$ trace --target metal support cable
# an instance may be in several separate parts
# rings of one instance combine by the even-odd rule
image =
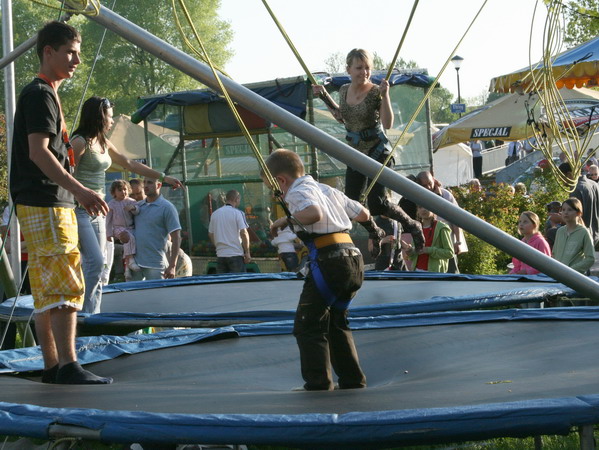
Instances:
[[[415,0],[409,17],[405,28],[393,58],[389,66],[387,74],[385,78],[388,81],[390,78],[399,55],[399,54],[404,42],[411,24],[412,20],[419,2],[419,0]]]

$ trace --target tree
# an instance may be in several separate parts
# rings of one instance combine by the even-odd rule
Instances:
[[[340,73],[344,71],[346,66],[345,57],[341,52],[335,52],[325,59],[325,68],[327,72],[332,74],[336,73]]]
[[[137,97],[181,90],[202,88],[200,83],[130,43],[114,33],[107,31],[85,98],[95,95],[109,98],[116,103],[115,113],[131,114],[135,110]],[[175,22],[171,2],[148,0],[115,0],[113,11],[163,40],[181,49],[188,54],[194,54],[183,43]],[[233,53],[228,47],[232,37],[232,31],[229,23],[220,19],[217,14],[221,0],[186,0],[187,7],[212,61],[221,68]],[[80,99],[105,27],[83,17],[75,16],[69,22],[81,31],[83,37],[82,48],[83,63],[79,66],[76,76],[62,85],[60,93],[67,121],[74,119]],[[13,7],[16,45],[34,34],[47,20],[56,18],[55,11],[42,7],[30,1],[15,1]],[[19,91],[37,69],[38,64],[35,52],[31,51],[17,61],[16,69]],[[184,33],[193,42],[191,31],[185,27]]]
[[[569,45],[574,46],[589,40],[599,35],[599,0],[578,0],[575,2],[569,2],[564,10],[567,22],[566,27],[566,34],[563,40]]]

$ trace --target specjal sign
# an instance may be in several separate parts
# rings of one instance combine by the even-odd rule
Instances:
[[[509,137],[511,132],[511,127],[489,127],[485,128],[473,128],[471,134],[471,138],[479,139],[488,138],[496,138]]]

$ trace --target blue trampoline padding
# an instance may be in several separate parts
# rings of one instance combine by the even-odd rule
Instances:
[[[149,280],[115,283],[103,287],[104,293],[172,286],[237,282],[275,280],[294,280],[299,279],[297,274],[289,272],[281,273],[240,273],[234,274],[200,275],[173,279]],[[385,279],[390,280],[429,280],[433,281],[450,280],[493,281],[544,282],[556,284],[555,280],[545,275],[519,275],[515,274],[503,275],[481,275],[416,272],[390,271],[367,271],[364,275],[365,280]],[[598,282],[599,278],[590,277]]]
[[[213,329],[197,328],[178,330],[168,330],[153,334],[140,334],[124,336],[93,336],[77,338],[77,356],[81,364],[89,364],[107,360],[126,354],[135,354],[157,349],[181,346],[217,337],[251,337],[273,335],[292,334],[293,320],[250,324],[241,324]],[[567,307],[544,309],[513,309],[486,311],[462,311],[353,318],[350,324],[352,330],[357,330],[411,327],[499,321],[540,320],[599,320],[599,307]],[[38,371],[44,369],[40,346],[0,351],[0,373],[8,373]]]
[[[261,414],[214,415],[167,414],[79,409],[49,408],[0,402],[0,433],[46,439],[52,437],[50,432],[52,425],[61,424],[99,431],[102,441],[128,443],[135,442],[170,443],[237,444],[274,445],[285,443],[289,445],[314,446],[321,448],[374,448],[397,444],[456,442],[462,440],[478,440],[500,436],[522,437],[546,434],[568,434],[573,426],[597,423],[599,419],[599,394],[575,398],[562,398],[480,405],[468,407],[403,410],[372,413],[274,415]]]
[[[118,292],[122,292],[132,290],[146,289],[159,287],[180,286],[222,283],[253,281],[280,280],[294,280],[298,279],[297,274],[288,272],[281,273],[239,273],[208,275],[199,275],[195,276],[171,279],[134,281],[110,284],[103,287],[103,293]]]
[[[150,295],[134,299],[105,297],[104,302],[108,307],[101,313],[92,315],[79,312],[79,323],[86,326],[95,327],[110,325],[133,327],[160,326],[222,326],[240,323],[264,322],[293,319],[295,306],[301,283],[294,273],[263,274],[259,273],[196,276],[170,280],[154,280],[113,284],[103,287],[106,294],[126,296],[127,292],[148,290]],[[577,293],[545,276],[436,274],[423,272],[366,272],[365,278],[366,283],[350,306],[350,317],[363,317],[484,308],[545,301],[556,296],[572,296]],[[11,317],[15,320],[26,320],[31,314],[31,296],[19,299],[18,306],[11,315],[12,305],[10,301],[0,305],[0,318]],[[162,299],[169,296],[164,292],[158,293],[159,289],[187,286],[192,290],[196,286],[211,286],[209,291],[178,291],[178,302],[154,302],[154,310],[151,306],[150,298]],[[441,296],[432,294],[421,285],[396,287],[392,282],[404,280],[410,283],[431,281],[438,284],[447,283],[447,288],[436,289],[437,293],[448,292],[453,295]],[[482,282],[492,283],[490,292],[473,289],[474,293],[462,295],[450,283]],[[283,298],[268,291],[260,283],[293,282],[291,289],[281,288],[289,298]],[[240,293],[236,289],[236,283],[246,283],[242,289],[253,289],[255,282],[255,300],[242,302],[230,300]],[[224,290],[214,290],[218,284],[225,284],[232,296],[224,295]],[[411,298],[409,292],[417,292],[416,299]],[[97,327],[97,334],[106,332]],[[275,283],[270,289],[279,289]],[[153,298],[151,290],[157,290]],[[375,285],[381,281],[380,289]],[[202,301],[197,301],[203,293]]]
[[[52,437],[52,426],[58,424],[98,431],[101,439],[108,442],[202,443],[257,444],[265,445],[316,446],[323,448],[372,448],[388,446],[484,439],[499,436],[520,437],[545,434],[566,434],[575,426],[599,422],[599,394],[587,394],[575,396],[550,398],[535,398],[528,400],[431,408],[401,409],[341,413],[259,414],[192,414],[71,408],[56,408],[0,402],[0,434],[26,436],[46,439]],[[526,310],[479,311],[414,315],[399,317],[382,317],[375,320],[359,319],[352,322],[352,329],[420,327],[426,332],[426,326],[507,321],[533,322],[538,320],[559,321],[599,321],[599,307],[582,307]],[[242,325],[216,330],[179,330],[159,333],[153,338],[146,336],[92,338],[86,341],[87,348],[82,360],[104,347],[111,347],[110,356],[125,350],[127,354],[134,353],[138,344],[142,353],[157,343],[160,347],[192,344],[198,338],[208,344],[207,337],[217,338],[224,332],[234,340],[290,332],[292,324],[288,323]],[[47,391],[56,391],[58,395],[66,395],[67,387],[41,387]],[[347,391],[335,394],[341,402],[356,393]],[[7,357],[14,352],[0,352],[0,362],[7,367]],[[38,349],[29,349],[18,358],[30,359]],[[329,395],[305,393],[299,395]],[[308,401],[316,401],[317,397],[310,397]]]
[[[364,306],[354,306],[350,305],[349,314],[351,318],[370,317],[405,314],[415,314],[439,311],[462,310],[503,306],[507,306],[515,304],[539,302],[557,295],[569,296],[576,294],[564,286],[558,287],[536,287],[532,288],[508,290],[483,296],[478,295],[454,297],[433,297],[432,299]],[[188,323],[193,320],[202,323],[210,322],[217,323],[248,323],[292,320],[295,314],[295,310],[271,310],[212,313],[129,313],[125,312],[121,313],[80,314],[84,325],[95,325],[116,324],[120,321],[146,320],[151,321],[179,321]]]

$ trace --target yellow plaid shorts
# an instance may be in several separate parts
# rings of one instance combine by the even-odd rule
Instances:
[[[37,207],[21,205],[17,205],[17,214],[22,233],[27,244],[29,253],[29,274],[32,294],[34,299],[35,312],[39,313],[49,309],[64,306],[74,307],[79,311],[83,306],[84,283],[78,241],[77,220],[73,209],[61,207]]]

